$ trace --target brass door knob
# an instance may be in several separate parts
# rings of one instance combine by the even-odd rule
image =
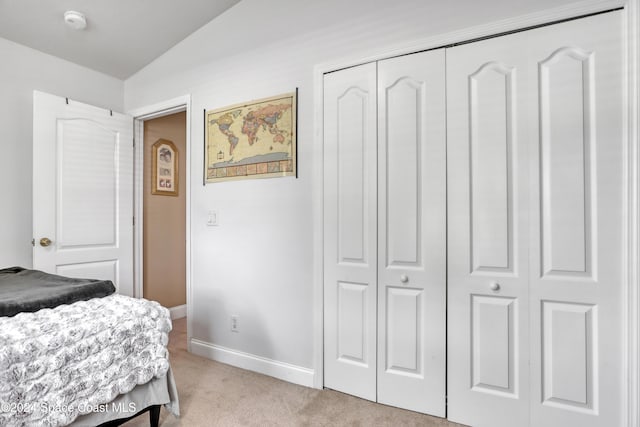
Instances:
[[[51,245],[52,241],[48,238],[44,237],[45,238],[41,238],[39,242],[42,247],[47,247]]]

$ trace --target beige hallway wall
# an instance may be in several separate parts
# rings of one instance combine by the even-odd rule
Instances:
[[[186,176],[186,113],[183,112],[150,120],[144,121],[144,189],[143,226],[144,230],[143,281],[143,292],[144,298],[157,301],[165,307],[173,307],[186,304],[186,264],[185,260],[186,220],[186,194],[185,190]],[[159,139],[165,139],[174,143],[178,151],[178,196],[151,195],[152,171],[152,145]]]

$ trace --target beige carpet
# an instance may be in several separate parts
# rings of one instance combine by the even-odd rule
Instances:
[[[160,424],[164,427],[179,426],[401,426],[448,427],[460,426],[443,419],[424,415],[374,403],[334,391],[307,388],[196,356],[186,352],[186,319],[174,320],[174,328],[170,335],[169,347],[171,364],[179,391],[181,416],[178,420],[162,408]],[[148,414],[123,425],[130,426],[148,426]]]

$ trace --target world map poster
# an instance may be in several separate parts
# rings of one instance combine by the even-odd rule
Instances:
[[[239,179],[290,176],[296,176],[296,92],[276,96],[205,112],[206,133],[205,144],[205,183]]]

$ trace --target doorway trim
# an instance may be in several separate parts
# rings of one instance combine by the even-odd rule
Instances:
[[[185,125],[186,129],[186,155],[185,159],[186,177],[185,189],[186,193],[186,222],[185,226],[186,242],[186,275],[185,279],[186,291],[187,339],[188,350],[191,351],[191,329],[192,290],[191,281],[192,273],[191,250],[191,128],[191,96],[189,94],[135,109],[127,112],[133,119],[135,148],[134,153],[134,219],[135,223],[134,232],[134,296],[140,299],[143,295],[143,186],[144,177],[143,173],[144,149],[144,121],[186,111]]]
[[[314,334],[314,388],[324,388],[324,316],[323,263],[324,206],[323,202],[324,162],[323,136],[324,126],[324,91],[323,78],[324,74],[367,63],[474,40],[618,8],[624,8],[625,23],[623,39],[625,43],[626,61],[626,71],[625,94],[628,108],[625,120],[626,134],[625,149],[627,157],[624,205],[625,213],[623,220],[627,238],[624,244],[623,274],[626,279],[623,298],[627,303],[622,326],[624,335],[625,361],[623,368],[625,383],[624,398],[625,427],[640,427],[640,129],[640,0],[586,0],[566,5],[485,24],[424,39],[364,55],[356,55],[331,62],[318,64],[314,68],[314,117],[313,210],[314,214],[313,231],[313,291],[314,299],[313,312]]]

